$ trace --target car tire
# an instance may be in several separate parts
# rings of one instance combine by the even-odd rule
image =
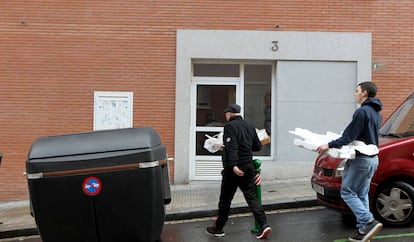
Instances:
[[[373,202],[373,210],[375,217],[383,223],[390,226],[402,226],[410,224],[413,220],[414,216],[414,187],[406,182],[399,181],[393,182],[385,186],[380,187],[375,196]]]

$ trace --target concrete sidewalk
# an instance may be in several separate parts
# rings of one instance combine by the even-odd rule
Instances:
[[[220,189],[220,182],[192,182],[191,184],[181,185],[171,185],[171,192],[172,200],[170,204],[166,206],[166,221],[174,220],[189,219],[203,217],[215,216],[217,211],[217,207]],[[262,185],[262,204],[266,210],[272,210],[286,208],[308,207],[317,205],[316,200],[316,196],[310,185],[310,177],[299,177],[287,179],[270,181],[264,181]],[[20,201],[0,203],[0,239],[38,234],[35,222],[30,214],[29,207],[29,201]],[[250,211],[249,210],[241,192],[238,190],[232,204],[232,214],[246,212]]]

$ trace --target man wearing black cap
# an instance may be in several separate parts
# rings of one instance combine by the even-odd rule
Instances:
[[[227,122],[224,127],[223,138],[223,152],[222,159],[223,165],[221,191],[218,207],[218,215],[214,225],[207,228],[207,233],[213,236],[222,237],[225,235],[223,228],[228,219],[231,203],[238,186],[240,188],[255,218],[259,225],[259,232],[256,237],[258,239],[266,239],[272,231],[271,227],[267,223],[266,216],[263,209],[256,196],[255,174],[255,169],[252,161],[253,157],[252,152],[261,150],[262,145],[258,137],[254,126],[244,120],[240,114],[241,108],[236,104],[231,104],[224,111]]]

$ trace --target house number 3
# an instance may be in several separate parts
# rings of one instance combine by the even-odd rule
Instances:
[[[271,47],[272,51],[278,51],[279,48],[278,41],[272,41],[272,49]]]

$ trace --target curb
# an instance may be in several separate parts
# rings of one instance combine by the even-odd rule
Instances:
[[[208,217],[214,217],[217,215],[218,209],[205,209],[207,210],[202,210],[174,213],[170,213],[166,215],[165,221],[184,220],[199,218]],[[272,204],[262,204],[264,210],[267,211],[282,209],[290,209],[306,207],[311,207],[320,206],[316,199],[313,198],[308,200],[306,199],[298,201],[291,201],[282,203]],[[230,213],[231,215],[251,212],[249,207],[245,206],[240,206],[242,207],[237,207],[231,208]]]
[[[30,236],[35,235],[39,235],[38,229],[36,228],[21,228],[23,229],[18,229],[7,231],[0,232],[0,239],[12,238],[17,237]]]
[[[213,217],[217,215],[218,209],[205,209],[205,210],[181,211],[182,212],[170,213],[166,214],[165,221],[184,220],[200,218],[207,217]],[[304,199],[272,204],[264,204],[262,205],[265,211],[268,211],[282,209],[290,209],[306,207],[312,207],[319,206],[317,200],[313,198],[309,199]],[[0,239],[28,236],[39,235],[38,229],[36,228],[18,228],[14,230],[0,232]],[[246,213],[250,212],[249,207],[245,206],[241,206],[239,207],[235,207],[230,209],[230,214],[234,215],[235,214]]]

